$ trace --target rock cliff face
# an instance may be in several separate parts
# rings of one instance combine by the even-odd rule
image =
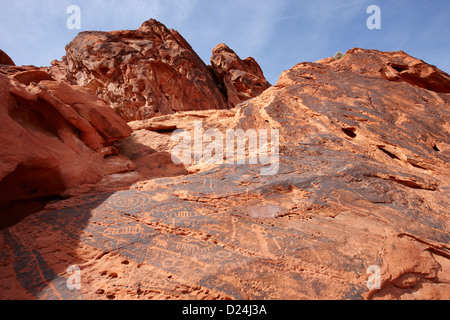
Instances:
[[[176,31],[167,29],[162,23],[152,19],[144,23],[138,30],[107,32],[81,32],[66,48],[67,55],[60,62],[54,61],[50,72],[55,78],[67,80],[70,84],[76,84],[88,88],[107,101],[126,121],[147,119],[160,115],[169,114],[180,111],[218,109],[233,107],[236,102],[251,98],[263,91],[248,90],[246,86],[226,85],[227,92],[183,37]],[[233,76],[233,83],[243,83],[245,78],[256,79],[267,84],[257,63],[253,60],[246,60],[246,74]],[[238,57],[232,58],[244,66]],[[256,77],[252,72],[258,72]]]
[[[100,78],[100,62],[89,64],[107,43],[83,52],[72,51],[77,40],[113,36],[105,33],[85,33],[72,43],[62,64],[56,63],[51,68],[54,81],[42,70],[20,70],[34,74],[22,74],[7,66],[1,76],[4,126],[0,127],[8,167],[2,163],[4,175],[23,164],[16,176],[43,177],[53,183],[38,186],[39,193],[60,186],[54,180],[54,167],[66,169],[60,176],[99,177],[103,147],[107,147],[132,160],[139,178],[119,187],[102,183],[71,191],[68,199],[48,204],[44,210],[0,231],[0,299],[402,299],[450,299],[450,237],[449,233],[450,179],[450,77],[444,72],[404,53],[357,49],[350,50],[339,61],[333,58],[301,63],[282,73],[276,84],[261,92],[268,85],[251,59],[242,61],[226,46],[220,45],[214,50],[211,68],[202,68],[201,84],[206,86],[203,94],[216,100],[215,88],[238,91],[236,100],[222,96],[224,105],[213,110],[187,111],[163,115],[149,112],[150,119],[132,121],[126,126],[105,109],[105,104],[85,88],[67,85],[64,80],[81,84],[108,98],[106,89],[114,87],[113,75],[123,74],[126,63],[114,65],[118,60],[111,60],[106,72]],[[211,129],[223,134],[229,129],[258,132],[279,130],[278,169],[271,175],[262,175],[261,170],[267,163],[250,164],[250,158],[240,164],[194,162],[175,166],[170,156],[177,142],[172,139],[175,132],[194,135],[200,122],[204,131]],[[74,265],[80,267],[80,290],[66,285]],[[85,55],[76,65],[88,66],[70,74],[72,57]],[[65,153],[76,156],[75,172],[67,165]],[[131,37],[155,27],[155,22],[148,22]],[[30,163],[43,164],[43,170],[24,171]],[[117,173],[115,160],[103,167]],[[1,181],[6,192],[14,179]],[[98,110],[109,121],[98,121],[100,117],[94,110]],[[118,89],[117,100],[127,96]],[[157,71],[152,64],[149,72],[168,75]],[[204,140],[199,146],[208,147],[210,142]],[[189,88],[189,75],[183,78]]]

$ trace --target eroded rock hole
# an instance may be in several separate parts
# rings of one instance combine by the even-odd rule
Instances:
[[[393,159],[402,160],[394,154],[387,150],[382,146],[377,146],[380,151],[381,151]]]
[[[400,73],[401,72],[407,70],[409,70],[409,66],[405,64],[391,63],[393,62],[387,64],[389,65],[398,72]]]
[[[354,128],[343,128],[342,131],[348,136],[352,138],[354,138],[358,135],[355,133],[356,129]]]
[[[406,68],[402,66],[392,66],[397,72],[401,72],[409,69],[406,67]]]
[[[429,170],[429,169],[422,166],[418,164],[411,161],[409,161],[407,162],[413,166],[413,167],[418,168],[424,170]]]
[[[166,128],[158,128],[154,130],[156,132],[162,134],[171,134],[178,129],[176,128],[178,127],[168,127]]]

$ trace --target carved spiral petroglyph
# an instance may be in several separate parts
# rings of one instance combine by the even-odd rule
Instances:
[[[147,205],[151,203],[151,197],[146,193],[131,193],[133,194],[125,193],[117,193],[108,199],[107,208],[113,210],[125,210],[127,211],[139,209],[143,209]]]

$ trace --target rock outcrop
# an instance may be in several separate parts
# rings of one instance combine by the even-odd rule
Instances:
[[[254,98],[243,102],[267,86],[259,69],[251,60],[240,61],[224,44],[216,48],[210,69],[195,64],[193,79],[179,70],[161,83],[169,97],[160,106],[172,106],[167,115],[152,111],[147,114],[151,119],[130,121],[130,129],[107,111],[107,105],[85,89],[66,84],[62,79],[89,87],[108,100],[115,91],[117,104],[134,90],[122,91],[128,81],[116,82],[133,69],[133,56],[146,57],[144,48],[166,52],[165,62],[150,62],[148,71],[156,74],[187,62],[177,54],[191,55],[176,35],[150,20],[138,31],[107,33],[82,33],[68,48],[68,57],[52,67],[53,82],[37,69],[23,69],[21,76],[11,67],[0,75],[2,110],[2,175],[14,175],[3,179],[1,190],[21,199],[20,190],[44,195],[58,193],[68,183],[101,178],[102,149],[106,147],[132,159],[142,178],[119,188],[102,189],[94,185],[64,200],[48,204],[44,210],[0,231],[0,299],[395,299],[450,299],[449,193],[450,189],[450,121],[449,76],[444,72],[402,52],[380,52],[375,50],[351,49],[340,59],[329,58],[314,62],[301,63],[282,73],[277,83]],[[262,147],[276,144],[277,139],[258,139],[258,162],[250,163],[250,151],[244,163],[205,163],[194,153],[192,163],[176,167],[170,160],[175,143],[173,133],[193,136],[200,123],[203,132],[215,133],[215,140],[231,128],[258,134],[278,130],[280,143],[269,163],[262,159]],[[183,111],[174,101],[188,92],[168,91],[167,79],[192,89],[190,81],[198,76],[205,101],[222,95],[214,90],[219,82],[227,92],[233,88],[240,92],[239,100],[223,99],[223,103],[240,103],[230,110]],[[120,38],[120,51],[114,51],[116,59],[104,60],[95,54],[116,47]],[[144,118],[139,108],[127,107],[120,112],[130,118]],[[77,267],[81,270],[80,287],[75,289],[68,281]],[[109,161],[102,172],[117,172],[121,162]],[[276,170],[265,176],[260,170],[277,160]],[[211,141],[192,139],[202,151],[211,146]],[[147,40],[158,31],[169,38]],[[151,91],[145,82],[134,94]],[[29,178],[26,184],[15,185],[15,180]],[[48,180],[31,189],[32,181]],[[160,44],[146,47],[145,40]]]
[[[0,71],[0,98],[1,126],[0,155],[2,160],[0,167],[0,223],[3,227],[21,218],[19,206],[23,207],[25,203],[36,203],[43,199],[58,196],[66,190],[83,184],[96,183],[103,178],[103,157],[118,152],[111,143],[130,136],[131,129],[109,106],[88,90],[59,81],[55,81],[50,75],[43,70],[33,67],[3,67]]]
[[[335,62],[333,58],[329,58],[319,61],[327,63],[333,62],[338,68],[342,68],[342,71],[346,70],[355,72],[359,72],[367,76],[381,77],[387,80],[397,82],[405,82],[415,86],[439,93],[450,93],[450,76],[437,68],[409,55],[402,51],[390,52],[383,52],[375,50],[367,50],[356,48],[348,51],[344,58],[340,59]]]
[[[181,111],[217,109],[224,109],[235,106],[239,102],[256,96],[268,87],[257,62],[250,58],[242,61],[233,53],[233,65],[223,65],[225,56],[216,50],[212,59],[221,65],[212,72],[205,64],[181,35],[176,31],[167,29],[163,24],[153,19],[145,22],[138,30],[103,32],[81,32],[66,48],[66,54],[61,61],[53,61],[50,72],[54,77],[89,89],[105,100],[127,121],[147,119],[154,117]],[[220,83],[215,76],[217,71],[220,75]]]
[[[211,58],[211,66],[214,73],[219,80],[221,86],[225,89],[228,105],[231,109],[240,103],[246,101],[259,95],[265,90],[270,87],[270,85],[265,78],[259,64],[251,57],[241,60],[237,54],[227,46],[225,44],[221,43],[213,49],[213,54]]]
[[[0,65],[6,65],[15,66],[15,64],[11,58],[2,50],[0,48]]]
[[[66,48],[66,55],[61,62],[54,61],[51,72],[55,77],[65,79],[70,83],[75,84],[88,88],[105,100],[127,121],[145,119],[160,115],[189,110],[221,109],[226,108],[226,104],[221,93],[217,87],[216,82],[204,63],[180,34],[174,30],[170,30],[155,20],[148,20],[137,30],[132,31],[96,32],[81,32]]]

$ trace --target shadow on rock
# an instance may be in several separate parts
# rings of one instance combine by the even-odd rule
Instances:
[[[88,250],[89,240],[93,238],[92,234],[85,230],[93,210],[107,199],[113,193],[104,193],[98,195],[85,197],[83,206],[72,205],[60,210],[48,210],[40,212],[7,229],[0,231],[0,245],[1,249],[0,262],[1,275],[0,280],[0,299],[24,299],[28,300],[41,299],[51,300],[56,299],[78,299],[78,291],[69,289],[65,275],[69,266],[87,263],[77,258],[77,250]],[[84,243],[80,247],[80,242]]]

